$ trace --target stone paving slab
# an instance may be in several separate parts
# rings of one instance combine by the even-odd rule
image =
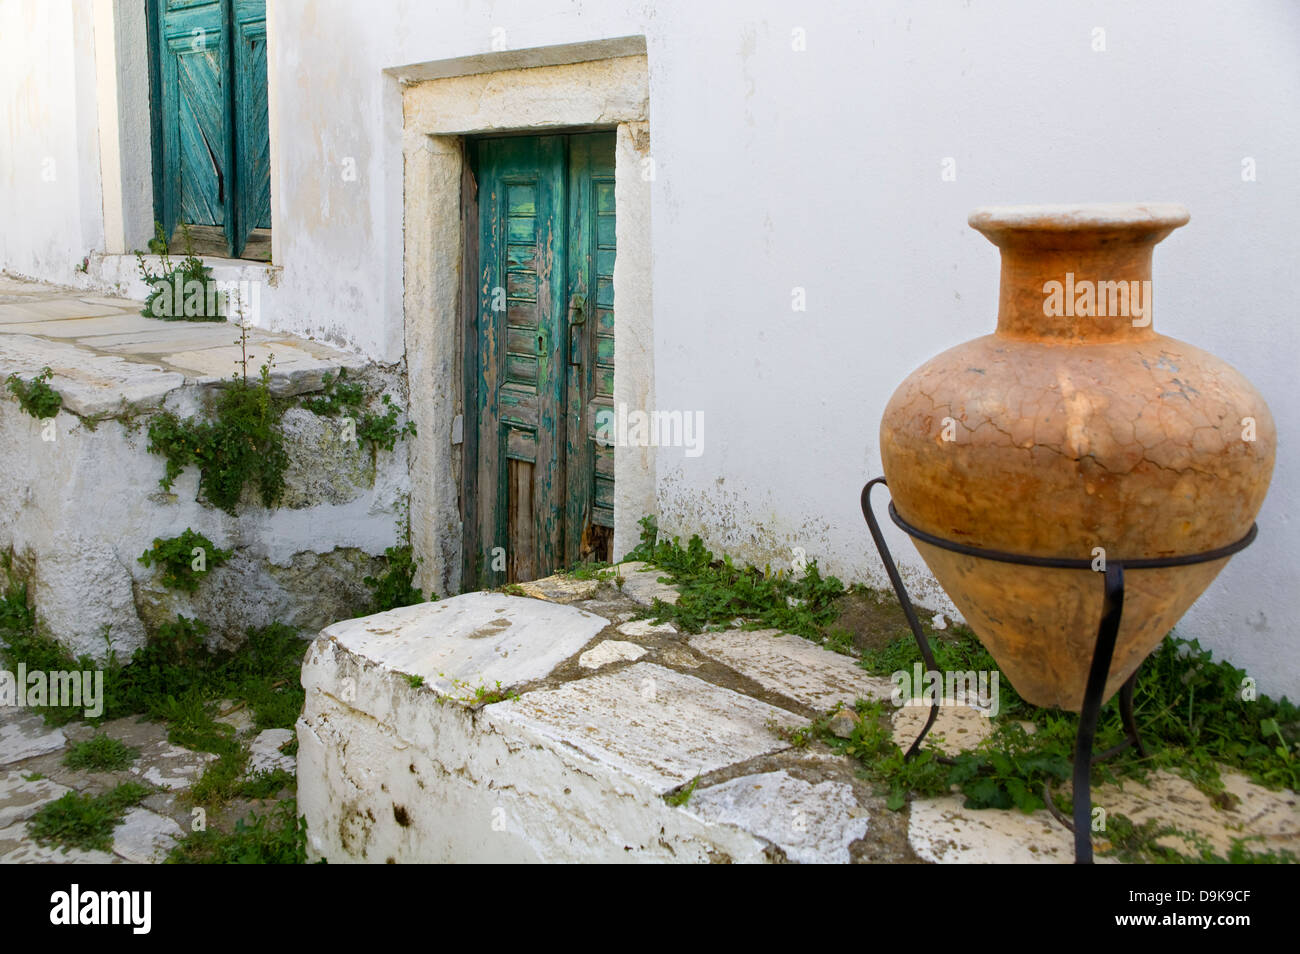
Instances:
[[[113,852],[127,861],[139,864],[155,864],[162,863],[176,843],[184,837],[184,832],[174,820],[141,807],[136,807],[128,811],[123,820],[114,830]]]
[[[805,720],[772,705],[652,663],[639,662],[617,671],[574,681],[553,690],[534,692],[484,708],[494,723],[521,726],[580,751],[595,760],[665,793],[699,775],[754,757],[789,748],[768,726],[795,727]]]
[[[1111,814],[1123,814],[1138,825],[1153,819],[1163,825],[1170,825],[1207,844],[1216,855],[1228,857],[1234,838],[1257,837],[1245,847],[1253,853],[1286,850],[1300,855],[1300,796],[1288,790],[1274,792],[1256,784],[1240,774],[1224,772],[1224,790],[1238,801],[1230,808],[1220,807],[1188,781],[1170,772],[1153,772],[1146,786],[1130,780],[1122,788],[1112,785],[1101,786],[1094,793],[1093,803]],[[1175,834],[1156,840],[1160,844],[1186,855],[1197,855],[1196,843]]]
[[[284,754],[280,748],[296,737],[294,731],[287,729],[268,729],[257,735],[249,744],[250,757],[246,775],[251,776],[260,772],[269,772],[280,770],[293,773],[296,767],[296,760],[294,756]]]
[[[66,744],[66,737],[61,728],[47,726],[40,714],[26,710],[13,709],[5,721],[0,721],[0,766],[7,765],[60,749]],[[0,707],[1,711],[10,707]]]
[[[840,702],[851,704],[859,697],[866,699],[889,699],[893,688],[890,679],[871,676],[857,665],[854,659],[827,650],[801,637],[774,630],[728,630],[692,636],[689,640],[690,647],[756,681],[765,688],[821,712],[829,711]]]
[[[993,723],[986,713],[970,707],[941,705],[934,724],[926,737],[924,747],[934,749],[949,756],[975,748],[992,734]],[[930,707],[925,705],[899,707],[891,718],[892,739],[905,752],[921,732],[929,715]]]
[[[165,322],[140,315],[141,302],[120,298],[79,296],[71,289],[5,277],[0,287],[0,322],[0,378],[14,371],[28,378],[47,365],[56,373],[52,385],[63,394],[66,409],[82,416],[115,412],[123,400],[133,404],[157,404],[167,392],[185,384],[211,385],[229,379],[236,369],[238,327],[230,322]],[[272,377],[272,391],[291,395],[318,388],[324,372],[341,367],[358,370],[367,366],[366,358],[288,334],[253,329],[249,334],[249,348],[255,356],[249,369],[255,372],[270,351],[277,355]]]
[[[138,334],[156,330],[160,322],[137,314],[115,312],[110,315],[52,321],[46,320],[35,322],[7,324],[3,332],[11,334],[19,333],[57,339],[88,339],[93,342],[94,337],[101,335],[121,335],[131,333]]]
[[[605,640],[579,656],[579,667],[586,669],[597,669],[616,662],[636,660],[647,654],[648,650],[634,643],[615,640]]]
[[[251,378],[272,353],[275,359],[271,375],[271,390],[276,394],[291,395],[318,388],[323,374],[342,366],[355,370],[365,367],[365,358],[336,352],[326,357],[299,347],[300,342],[282,338],[271,340],[262,335],[250,336],[248,368]],[[157,354],[157,358],[166,365],[184,371],[188,382],[202,386],[227,381],[241,366],[243,352],[237,344]]]
[[[139,313],[142,303],[132,299],[120,297],[110,297],[88,296],[79,296],[81,301],[91,304],[101,305],[118,308],[120,310],[129,312],[133,311]]]
[[[0,830],[30,818],[44,805],[61,797],[71,790],[46,778],[29,780],[24,772],[13,771],[0,774]]]
[[[214,753],[198,752],[167,742],[165,739],[151,743],[142,749],[141,754],[129,770],[131,774],[155,786],[173,789],[185,788],[193,784],[203,773],[208,764],[218,758]]]
[[[858,803],[850,786],[841,782],[826,781],[814,785],[780,771],[743,776],[693,793],[684,809],[711,822],[735,824],[779,847],[790,861],[801,863],[827,863],[846,864],[850,862],[849,845],[867,834],[869,823],[868,814]]]
[[[85,851],[73,848],[65,850],[59,847],[51,847],[38,844],[27,834],[27,824],[23,822],[0,830],[0,864],[108,864],[121,863],[112,854],[100,851]]]
[[[918,799],[911,802],[908,835],[912,848],[922,860],[938,864],[1019,864],[1074,863],[1073,835],[1062,826],[1045,810],[1029,814],[1015,810],[987,809],[970,810],[963,808],[964,796],[946,796],[934,799]],[[1097,856],[1096,861],[1113,863],[1114,859]]]
[[[461,595],[451,599],[400,608],[364,618],[336,623],[322,631],[322,636],[333,639],[350,652],[398,672],[423,677],[426,685],[457,699],[478,685],[512,687],[543,678],[609,624],[604,618],[570,606],[502,594],[481,592]],[[324,683],[319,687],[338,696],[343,688]]]
[[[118,314],[123,310],[120,306],[91,303],[77,297],[58,297],[49,299],[26,302],[21,306],[24,310],[38,316],[38,320],[53,321],[87,318]]]
[[[1207,844],[1216,855],[1226,858],[1235,839],[1251,839],[1245,845],[1249,852],[1288,851],[1300,854],[1300,807],[1296,793],[1287,790],[1272,792],[1231,771],[1223,774],[1225,790],[1239,801],[1230,808],[1221,807],[1183,778],[1165,771],[1152,773],[1145,785],[1129,779],[1122,788],[1111,784],[1095,787],[1092,802],[1110,815],[1122,814],[1138,825],[1151,819],[1192,836],[1165,835],[1156,843],[1193,858],[1199,855],[1199,841]],[[1013,810],[965,810],[961,795],[916,801],[911,804],[908,838],[919,857],[937,863],[1073,863],[1073,836],[1045,809],[1029,814]],[[1104,855],[1105,834],[1094,833],[1098,861],[1116,861]]]
[[[600,586],[600,580],[581,580],[559,575],[555,575],[537,580],[518,584],[523,595],[538,599],[556,602],[567,603],[591,598]]]
[[[658,635],[676,635],[678,631],[672,623],[655,624],[652,620],[645,619],[628,621],[618,626],[618,632],[626,636],[639,637]]]
[[[33,376],[47,365],[55,372],[51,385],[62,394],[64,409],[83,416],[118,411],[123,401],[132,404],[159,404],[168,393],[184,384],[184,376],[155,366],[127,360],[121,357],[98,354],[65,342],[49,341],[27,335],[0,333],[0,377],[15,371],[25,378]]]
[[[218,714],[214,717],[214,721],[231,726],[235,731],[236,735],[241,735],[253,729],[254,725],[254,715],[249,706],[239,704],[231,700],[220,700],[216,706]]]
[[[628,561],[617,566],[615,576],[623,576],[624,582],[620,590],[623,595],[642,605],[651,606],[656,598],[666,603],[676,604],[679,598],[678,590],[673,585],[659,582],[659,578],[668,576],[668,572],[640,561]]]
[[[180,327],[174,326],[159,328],[159,322],[153,321],[150,329],[127,333],[100,334],[78,339],[78,344],[104,352],[124,355],[131,354],[153,357],[185,351],[198,350],[208,347],[224,347],[239,335],[236,326],[224,323],[186,323]]]
[[[44,316],[28,307],[28,303],[12,303],[0,304],[0,326],[25,325],[46,320]]]

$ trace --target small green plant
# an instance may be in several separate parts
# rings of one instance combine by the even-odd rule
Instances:
[[[100,734],[89,739],[77,742],[70,746],[64,757],[64,765],[74,769],[101,771],[118,771],[126,768],[140,755],[138,750],[128,746],[119,739]]]
[[[686,804],[690,799],[701,778],[697,775],[688,783],[676,791],[665,795],[664,799],[667,804],[674,807],[680,807]]]
[[[459,702],[465,705],[476,706],[481,706],[507,700],[517,700],[519,696],[518,692],[504,688],[498,679],[492,688],[482,684],[475,686],[461,679],[451,679],[452,687],[460,691],[461,695],[454,697]]]
[[[836,600],[846,592],[842,583],[834,577],[822,577],[815,561],[809,561],[801,577],[787,571],[734,565],[729,555],[717,561],[696,534],[684,548],[677,537],[670,541],[660,539],[653,516],[641,519],[641,542],[626,558],[651,563],[662,569],[680,591],[676,605],[656,599],[648,614],[658,622],[670,621],[686,632],[699,633],[704,627],[730,623],[737,618],[750,620],[755,627],[768,627],[820,640],[823,629],[836,619]]]
[[[520,697],[516,691],[503,689],[501,683],[498,679],[493,688],[489,688],[484,685],[474,687],[473,704],[478,705],[485,705],[506,700],[516,700]]]
[[[355,435],[359,446],[369,442],[373,455],[380,448],[392,452],[397,441],[416,434],[415,422],[409,421],[399,427],[397,422],[402,410],[393,401],[391,395],[385,393],[382,397],[383,412],[361,412],[356,422]],[[334,417],[344,413],[355,416],[364,404],[364,389],[360,383],[348,381],[346,369],[340,369],[336,375],[331,372],[324,373],[322,392],[318,395],[303,399],[301,406],[321,416]]]
[[[219,549],[204,535],[187,528],[180,536],[169,538],[156,538],[151,549],[147,550],[138,558],[139,562],[147,567],[157,565],[162,569],[162,583],[166,587],[192,593],[196,591],[203,578],[213,569],[224,564],[232,555],[232,551]]]
[[[401,411],[393,402],[390,395],[384,394],[381,401],[386,411],[382,414],[371,412],[364,412],[357,424],[356,431],[358,441],[370,441],[373,453],[378,447],[390,452],[395,448],[396,440],[416,435],[416,427],[413,421],[408,420],[399,428],[397,421]]]
[[[243,377],[237,373],[218,396],[212,416],[181,419],[169,411],[157,415],[149,424],[149,452],[164,457],[166,467],[159,486],[170,491],[176,478],[191,464],[200,467],[199,496],[234,516],[246,485],[256,486],[264,506],[272,507],[282,494],[288,462],[280,422],[284,407],[270,395],[270,371],[273,354],[263,366],[257,382],[249,384],[245,357]],[[246,345],[246,328],[241,330],[241,340]]]
[[[161,624],[151,638],[151,646],[156,652],[156,658],[166,660],[174,665],[183,665],[194,661],[196,656],[204,651],[206,638],[210,628],[202,621],[177,614],[176,621]]]
[[[376,613],[399,607],[426,602],[422,591],[414,587],[413,582],[418,563],[413,557],[412,546],[407,544],[385,548],[386,570],[379,576],[366,576],[363,581],[373,592],[371,612]]]
[[[45,805],[34,815],[29,824],[29,834],[41,844],[60,846],[65,850],[71,849],[111,851],[114,829],[123,819],[127,811],[150,794],[150,789],[136,782],[124,782],[105,794],[93,795],[70,792],[58,799]]]
[[[35,616],[28,604],[27,584],[15,582],[11,576],[7,580],[5,588],[0,594],[0,636],[9,636],[31,632],[35,626]]]
[[[1259,838],[1233,838],[1226,856],[1218,855],[1203,836],[1182,830],[1153,818],[1138,824],[1123,814],[1113,813],[1107,817],[1105,833],[1097,836],[1098,855],[1114,857],[1124,863],[1186,864],[1295,864],[1299,860],[1293,851],[1282,849],[1257,852],[1250,850],[1249,843]],[[1181,842],[1182,851],[1172,843]]]
[[[155,237],[148,243],[150,252],[160,256],[161,272],[153,273],[141,252],[135,251],[141,276],[150,289],[141,311],[142,316],[169,321],[224,321],[225,317],[222,313],[222,296],[213,283],[210,268],[194,254],[192,238],[188,225],[180,225],[187,255],[177,265],[172,263],[166,235],[161,222],[155,222]]]
[[[234,831],[229,833],[212,828],[191,833],[176,845],[167,859],[168,864],[306,864],[306,819],[298,817],[295,798],[281,801],[270,813],[250,815],[236,823]]]
[[[323,388],[321,394],[303,399],[301,406],[321,416],[334,417],[345,411],[355,410],[361,407],[364,397],[362,384],[348,381],[346,368],[340,368],[336,376],[333,372],[325,372],[322,379]]]
[[[415,674],[404,674],[404,677],[408,684],[412,688],[419,688],[423,686],[425,682],[425,678],[423,675]]]
[[[575,564],[567,570],[566,574],[574,579],[583,580],[612,581],[617,573],[616,569],[612,564],[601,561],[581,562]]]
[[[290,789],[296,787],[296,779],[294,775],[283,769],[256,772],[247,778],[243,783],[240,793],[244,798],[257,800],[273,798],[286,789]]]
[[[62,406],[62,397],[60,393],[48,386],[54,372],[47,366],[32,379],[26,382],[15,373],[10,374],[7,379],[7,389],[16,396],[23,410],[31,416],[39,420],[44,420],[56,416]]]

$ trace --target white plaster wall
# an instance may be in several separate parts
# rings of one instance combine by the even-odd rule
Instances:
[[[66,283],[72,281],[84,257],[104,245],[103,211],[100,181],[92,0],[59,0],[55,2],[0,0],[0,269]]]
[[[797,545],[843,578],[884,580],[856,506],[860,484],[880,471],[876,434],[880,413],[895,384],[929,355],[993,327],[998,271],[997,251],[964,223],[970,208],[989,203],[1150,199],[1183,202],[1193,220],[1156,250],[1157,328],[1228,358],[1269,400],[1282,436],[1277,471],[1255,547],[1235,559],[1180,627],[1252,671],[1265,691],[1300,696],[1300,655],[1292,633],[1300,608],[1295,546],[1287,531],[1300,494],[1290,389],[1296,344],[1294,295],[1284,279],[1300,248],[1291,220],[1300,205],[1294,161],[1300,146],[1300,5],[1254,0],[1229,7],[1195,0],[1084,3],[824,2],[658,0],[356,3],[349,0],[275,0],[270,65],[277,159],[274,182],[277,261],[285,268],[271,320],[282,328],[325,337],[390,362],[402,352],[401,108],[397,83],[384,68],[489,52],[495,36],[515,49],[638,34],[647,36],[651,87],[653,307],[657,406],[705,413],[705,454],[695,459],[664,450],[656,462],[662,524],[755,560],[781,560]],[[78,244],[67,235],[80,211],[77,198],[37,205],[35,186],[18,186],[7,154],[3,171],[0,260],[47,265]],[[0,75],[32,92],[0,98],[0,133],[27,145],[52,85],[70,96],[70,77],[23,49],[0,62]],[[62,6],[9,1],[0,22],[72,20]],[[35,223],[58,234],[39,251],[17,240]],[[920,561],[906,542],[893,538],[905,568],[919,583]],[[59,114],[63,150],[74,142],[75,122]],[[1242,157],[1255,158],[1259,181],[1241,181]],[[794,286],[806,288],[808,311],[790,311]],[[943,157],[956,160],[956,181],[940,180]],[[806,29],[807,51],[790,48],[795,27]],[[1105,29],[1106,52],[1092,51],[1095,27]],[[25,45],[4,29],[3,50]]]

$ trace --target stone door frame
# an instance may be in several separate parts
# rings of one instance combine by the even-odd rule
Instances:
[[[416,585],[441,595],[460,591],[463,538],[461,508],[463,430],[465,425],[463,366],[466,300],[464,207],[475,199],[465,194],[469,181],[464,143],[467,136],[507,132],[545,133],[591,129],[616,130],[615,194],[617,255],[614,276],[615,318],[615,407],[652,409],[654,389],[650,221],[650,188],[654,179],[649,139],[647,61],[643,36],[481,55],[387,70],[401,85],[402,119],[404,258],[403,309],[410,415],[418,430],[410,445],[410,530],[414,555],[421,561]],[[656,510],[654,447],[615,447],[615,556],[631,550],[638,538],[637,519]]]

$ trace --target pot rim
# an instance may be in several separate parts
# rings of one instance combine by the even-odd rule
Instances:
[[[1011,231],[1062,232],[1150,229],[1162,230],[1180,227],[1191,219],[1186,206],[1175,203],[1153,202],[1131,202],[1127,203],[1076,203],[982,206],[972,211],[968,218],[968,225],[984,233]]]

